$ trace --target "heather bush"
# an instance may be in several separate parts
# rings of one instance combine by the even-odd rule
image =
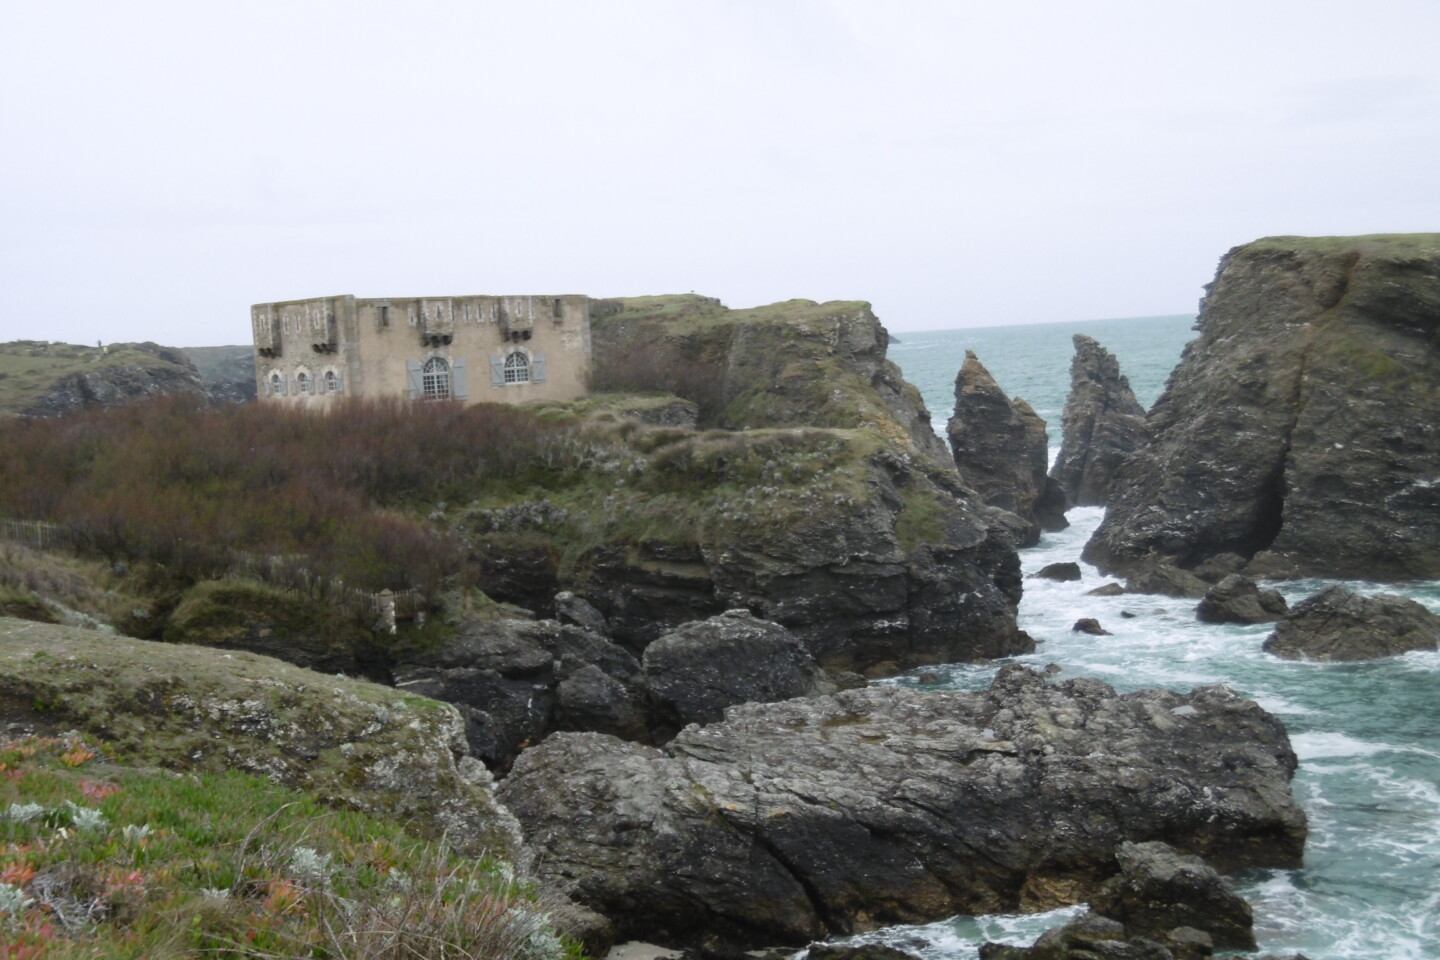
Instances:
[[[79,544],[113,561],[152,561],[199,581],[221,575],[233,565],[236,550],[261,555],[303,557],[311,586],[335,579],[367,589],[416,587],[434,593],[464,565],[458,547],[413,515],[418,507],[465,495],[484,485],[544,488],[585,454],[568,439],[574,429],[509,406],[348,401],[324,416],[268,403],[205,408],[181,400],[162,399],[46,420],[15,418],[0,422],[0,515],[53,521],[71,528]]]

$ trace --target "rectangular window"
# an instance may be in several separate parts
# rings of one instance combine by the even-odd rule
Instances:
[[[562,302],[561,298],[555,298],[553,301],[553,318],[557,323],[563,319]]]

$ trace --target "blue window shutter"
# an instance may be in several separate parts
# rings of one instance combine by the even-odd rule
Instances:
[[[544,382],[546,378],[545,355],[538,352],[533,355],[531,363],[532,367],[531,372],[531,381],[537,383]]]
[[[335,393],[344,393],[344,372],[337,372],[336,388]]]
[[[410,399],[415,400],[423,397],[422,365],[416,360],[406,360],[408,379],[408,384]]]
[[[283,396],[289,396],[289,375],[287,374],[282,375],[280,394]]]
[[[323,395],[326,391],[326,384],[323,373],[315,377],[315,392],[319,395]]]
[[[271,396],[271,379],[268,374],[262,377],[262,396]]]
[[[504,357],[490,357],[490,367],[492,387],[503,387],[505,384],[504,371]]]
[[[465,357],[459,357],[454,360],[452,366],[452,395],[454,399],[463,401],[468,399],[468,384]]]

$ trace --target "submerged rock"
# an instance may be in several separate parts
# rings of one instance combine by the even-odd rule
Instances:
[[[1071,386],[1062,415],[1062,444],[1050,475],[1064,491],[1069,506],[1104,506],[1120,465],[1146,439],[1145,414],[1113,355],[1092,338],[1082,334],[1072,337],[1076,352],[1070,367]]]
[[[664,751],[595,734],[557,734],[522,754],[501,787],[502,800],[520,819],[545,879],[573,889],[575,898],[615,920],[622,933],[679,945],[715,935],[738,944],[803,943],[892,924],[928,922],[954,914],[1044,909],[1088,898],[1113,872],[1121,843],[1166,838],[1224,868],[1299,864],[1306,820],[1288,791],[1296,761],[1279,720],[1222,687],[1204,687],[1187,694],[1150,690],[1120,696],[1099,680],[1079,679],[1050,684],[1025,667],[1007,666],[985,692],[919,691],[884,685],[809,699],[732,707],[722,723],[685,729]]]
[[[1415,601],[1396,595],[1362,596],[1338,585],[1331,585],[1297,604],[1277,624],[1276,629],[1263,644],[1263,649],[1283,658],[1328,661],[1364,660],[1400,654],[1413,650],[1434,650],[1440,643],[1440,618]]]
[[[1019,545],[1028,547],[1038,542],[1040,531],[1065,528],[1063,497],[1047,496],[1048,444],[1044,422],[1022,398],[1008,399],[973,351],[966,350],[966,358],[956,378],[954,414],[946,425],[954,461],[964,481],[977,492],[984,503],[1019,516],[1025,522]]]
[[[1125,461],[1102,523],[1086,547],[1083,557],[1107,572],[1129,573],[1137,564],[1159,560],[1192,569],[1218,554],[1235,553],[1251,560],[1245,572],[1253,576],[1316,576],[1395,580],[1440,578],[1440,378],[1440,234],[1339,238],[1273,237],[1233,249],[1225,256],[1201,306],[1198,338],[1190,343],[1146,421],[1152,439]]]
[[[1081,581],[1082,573],[1078,564],[1073,562],[1056,562],[1047,565],[1030,576],[1034,578],[1051,580],[1061,582]]]
[[[1249,578],[1233,573],[1210,588],[1196,608],[1196,619],[1206,623],[1223,623],[1252,624],[1274,621],[1288,613],[1288,604],[1278,590],[1262,590]]]

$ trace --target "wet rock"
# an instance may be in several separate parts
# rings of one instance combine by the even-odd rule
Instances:
[[[1231,574],[1209,589],[1196,608],[1196,617],[1200,622],[1250,624],[1274,621],[1288,612],[1288,604],[1278,590],[1260,590],[1253,580],[1238,574]]]
[[[1440,642],[1440,618],[1414,600],[1390,594],[1363,596],[1338,585],[1332,585],[1299,602],[1277,624],[1275,630],[1263,644],[1263,650],[1283,658],[1328,661],[1365,660],[1400,654],[1413,650],[1434,650]]]
[[[1045,579],[1062,582],[1078,581],[1082,579],[1082,573],[1078,564],[1073,562],[1056,562],[1045,566],[1029,576],[1034,578]]]
[[[1078,632],[1098,636],[1108,636],[1113,634],[1103,628],[1097,619],[1093,618],[1081,618],[1074,623],[1072,627],[1072,632]]]
[[[745,702],[768,702],[833,691],[835,686],[826,683],[807,649],[782,626],[756,618],[742,609],[685,625],[661,637],[645,649],[642,662],[646,684],[663,706],[674,712],[678,727],[691,723],[713,723],[722,719],[726,707]]]
[[[1084,913],[1061,926],[1045,931],[1029,948],[986,941],[979,949],[980,960],[1097,960],[1173,960],[1172,955],[1158,944],[1149,941],[1127,943],[1124,926],[1117,921],[1090,913]]]
[[[813,943],[808,948],[807,960],[919,960],[918,955],[899,948],[882,944],[847,945],[841,944]]]
[[[1225,256],[1201,306],[1198,330],[1146,421],[1152,439],[1125,461],[1100,526],[1085,548],[1084,558],[1108,573],[1129,573],[1137,563],[1160,561],[1191,569],[1222,553],[1252,558],[1244,573],[1257,577],[1293,575],[1390,580],[1440,579],[1440,431],[1434,386],[1440,373],[1440,234],[1336,238],[1274,237],[1235,248]]]
[[[801,944],[895,923],[922,923],[956,914],[1043,909],[1087,899],[1111,875],[1120,843],[1163,838],[1196,851],[1221,868],[1299,864],[1305,833],[1304,815],[1289,794],[1295,760],[1279,720],[1220,686],[1183,694],[1153,690],[1121,695],[1092,678],[1048,683],[1037,673],[1014,665],[1002,668],[988,691],[923,691],[884,685],[813,698],[731,707],[722,722],[683,730],[663,751],[594,734],[556,734],[521,755],[501,788],[501,800],[516,814],[537,854],[542,880],[568,885],[577,899],[613,919],[623,934],[683,945],[713,935],[738,944]]]
[[[973,352],[968,350],[955,384],[955,410],[946,428],[955,464],[965,482],[975,490],[984,504],[1015,514],[1025,522],[1019,546],[1031,546],[1038,542],[1041,529],[1064,529],[1063,505],[1058,513],[1037,514],[1037,505],[1046,493],[1048,453],[1045,425],[1025,400],[1008,398]],[[1054,495],[1046,502],[1053,505]]]
[[[1086,595],[1107,597],[1123,595],[1126,591],[1123,585],[1115,582],[1111,582],[1088,591]]]
[[[1221,877],[1199,857],[1179,854],[1165,842],[1123,843],[1115,854],[1121,873],[1107,882],[1090,902],[1094,911],[1123,923],[1128,936],[1142,936],[1163,942],[1173,928],[1188,927],[1204,931],[1221,948],[1254,950],[1253,915],[1247,901],[1232,892]]]
[[[1116,473],[1123,462],[1146,439],[1145,412],[1136,399],[1114,356],[1092,338],[1077,333],[1073,338],[1076,353],[1071,362],[1071,387],[1062,415],[1062,443],[1051,476],[1064,491],[1070,506],[1105,506]]]
[[[1210,585],[1188,571],[1166,564],[1154,564],[1147,566],[1127,579],[1125,593],[1154,594],[1179,598],[1203,598]]]

